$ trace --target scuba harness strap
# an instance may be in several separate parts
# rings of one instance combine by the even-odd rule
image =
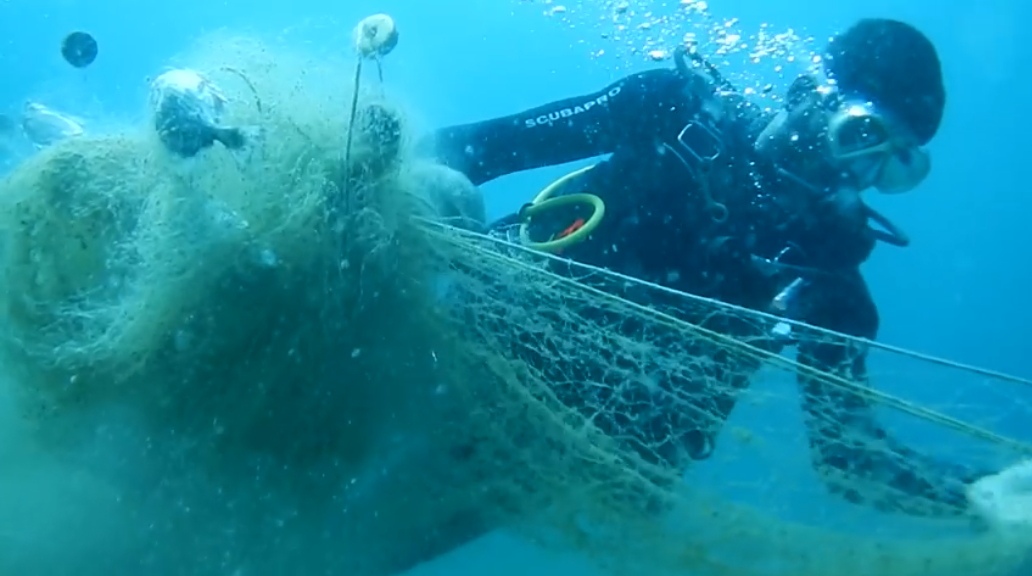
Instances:
[[[713,197],[713,167],[717,161],[728,155],[727,147],[719,126],[718,116],[723,117],[723,110],[712,110],[714,105],[722,107],[715,94],[718,90],[733,91],[733,87],[722,76],[716,68],[693,49],[681,46],[674,51],[675,68],[688,84],[686,93],[699,106],[693,118],[679,132],[673,144],[663,142],[663,147],[683,164],[699,188],[703,203],[703,209],[712,222],[719,225],[727,221],[729,214],[727,206]]]

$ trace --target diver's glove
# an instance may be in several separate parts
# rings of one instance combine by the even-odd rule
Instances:
[[[1027,538],[1032,545],[1032,460],[1025,460],[993,475],[984,477],[970,484],[967,490],[968,501],[974,510],[994,529],[1015,534]]]

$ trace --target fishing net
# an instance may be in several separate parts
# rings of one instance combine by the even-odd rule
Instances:
[[[832,499],[814,476],[805,455],[795,374],[801,372],[821,385],[862,395],[886,412],[915,417],[944,429],[948,449],[933,443],[931,448],[949,458],[974,458],[977,453],[1007,463],[1030,447],[891,395],[861,388],[844,379],[803,366],[746,338],[725,336],[737,323],[737,333],[764,335],[779,321],[759,313],[672,292],[586,266],[578,266],[472,234],[436,228],[434,244],[445,246],[453,277],[448,293],[457,309],[448,319],[465,344],[461,371],[475,373],[454,390],[478,407],[463,424],[467,435],[456,467],[478,476],[498,514],[526,514],[528,502],[540,507],[525,526],[536,540],[584,549],[604,566],[620,573],[879,575],[1007,574],[1027,554],[1029,543],[1007,536],[969,532],[968,520],[903,520]],[[907,382],[935,381],[958,387],[991,380],[1020,398],[1025,384],[875,346],[872,362]],[[736,397],[744,414],[726,427],[716,455],[685,478],[671,453],[682,433],[699,424],[720,422],[720,397]],[[841,336],[796,325],[800,340],[841,342]],[[867,495],[886,489],[839,477],[836,481]],[[908,507],[933,515],[942,506],[915,498]],[[733,378],[755,372],[751,396]],[[870,440],[845,436],[843,444]],[[681,381],[681,386],[662,385],[670,379]],[[713,400],[699,403],[699,393]],[[485,469],[498,475],[484,479]]]
[[[96,573],[225,574],[252,563],[271,573],[293,573],[305,567],[304,542],[320,542],[328,514],[344,525],[344,507],[332,505],[398,438],[442,419],[429,402],[439,381],[433,354],[438,341],[432,252],[410,220],[414,214],[447,220],[484,217],[474,189],[463,178],[405,158],[407,123],[373,82],[358,94],[352,117],[346,63],[300,56],[282,46],[217,34],[177,62],[205,73],[229,98],[225,125],[261,128],[247,162],[218,145],[188,160],[169,156],[147,122],[124,131],[65,140],[27,160],[0,183],[2,354],[5,373],[2,450],[24,474],[6,476],[0,504],[0,572],[46,574],[81,570],[85,554],[98,557]],[[334,545],[310,559],[315,569],[340,554]]]
[[[494,528],[516,528],[541,543],[580,550],[612,572],[797,576],[1005,574],[1026,548],[999,535],[966,536],[961,525],[929,520],[902,537],[872,528],[880,517],[823,497],[819,484],[785,489],[784,462],[771,462],[771,454],[797,453],[804,440],[787,435],[780,453],[774,427],[799,416],[787,414],[774,423],[735,422],[724,431],[742,445],[737,479],[707,479],[704,470],[736,453],[725,448],[682,481],[682,466],[665,458],[677,424],[652,430],[632,417],[644,403],[660,416],[676,414],[689,390],[656,386],[661,374],[679,374],[715,395],[728,392],[715,374],[764,367],[752,385],[761,394],[792,399],[796,364],[719,330],[730,323],[765,325],[769,318],[585,268],[556,273],[557,261],[448,224],[481,225],[483,203],[462,176],[407,158],[405,120],[375,91],[362,91],[353,124],[339,81],[349,70],[251,41],[218,38],[185,60],[220,85],[233,103],[226,123],[261,126],[266,135],[254,161],[243,164],[218,146],[188,163],[168,156],[148,129],[63,141],[21,165],[0,183],[4,317],[0,350],[9,379],[3,388],[0,450],[14,472],[0,479],[0,569],[6,573],[193,575],[323,573],[386,576],[447,551]],[[880,404],[1001,443],[1000,438],[883,394],[869,394]],[[850,388],[850,382],[811,371],[825,386]],[[800,515],[800,492],[813,508]],[[810,339],[831,337],[801,328]]]
[[[399,278],[419,278],[403,269],[406,258],[377,256],[392,249],[390,242],[361,247],[362,265],[350,270],[340,242],[328,230],[327,203],[339,196],[344,176],[339,143],[348,129],[341,120],[318,112],[347,104],[318,101],[319,91],[309,86],[290,86],[307,105],[288,112],[276,104],[291,97],[263,84],[262,71],[243,75],[224,67],[210,75],[238,103],[228,123],[260,125],[266,133],[261,159],[242,167],[223,149],[214,149],[183,170],[180,159],[167,157],[149,131],[74,139],[35,156],[4,181],[5,282],[8,352],[34,372],[20,380],[30,388],[29,416],[38,422],[59,421],[79,404],[92,405],[118,397],[146,407],[156,426],[176,426],[185,434],[221,415],[226,431],[220,438],[229,446],[269,445],[261,426],[237,425],[251,418],[264,419],[269,395],[288,396],[333,372],[344,351],[361,350],[364,338],[408,338],[404,331],[373,322],[358,336],[336,324],[319,322],[330,304],[350,316],[373,311],[353,304],[358,276],[374,277],[400,265]],[[372,103],[361,116],[352,164],[356,212],[363,202],[393,202],[405,213],[409,197],[396,191],[401,121],[386,108]],[[291,427],[305,428],[304,420],[325,409],[343,417],[336,426],[377,427],[376,398],[341,398],[341,406],[367,405],[362,411],[342,412],[326,397],[311,405],[289,408],[275,416]],[[286,359],[275,354],[311,354],[327,361],[320,375],[297,369],[307,358]],[[363,227],[393,227],[390,208],[361,223]],[[338,447],[345,462],[362,457],[363,446]],[[306,449],[294,437],[290,449],[301,460]],[[392,296],[383,289],[377,301],[390,307]],[[378,236],[363,229],[352,232],[356,239]],[[269,384],[280,381],[291,382],[290,391]],[[286,407],[287,397],[273,403]]]

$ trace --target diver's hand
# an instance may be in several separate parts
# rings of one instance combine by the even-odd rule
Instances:
[[[1025,460],[996,474],[979,479],[968,486],[967,493],[968,500],[973,509],[994,529],[1010,532],[1017,532],[1032,538],[1032,460]]]

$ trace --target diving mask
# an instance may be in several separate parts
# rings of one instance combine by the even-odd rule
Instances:
[[[931,161],[928,152],[916,145],[906,132],[902,124],[896,123],[869,103],[846,102],[833,112],[828,127],[828,137],[829,149],[832,159],[843,166],[860,181],[860,188],[873,187],[884,193],[891,194],[907,192],[918,186],[930,173]]]

